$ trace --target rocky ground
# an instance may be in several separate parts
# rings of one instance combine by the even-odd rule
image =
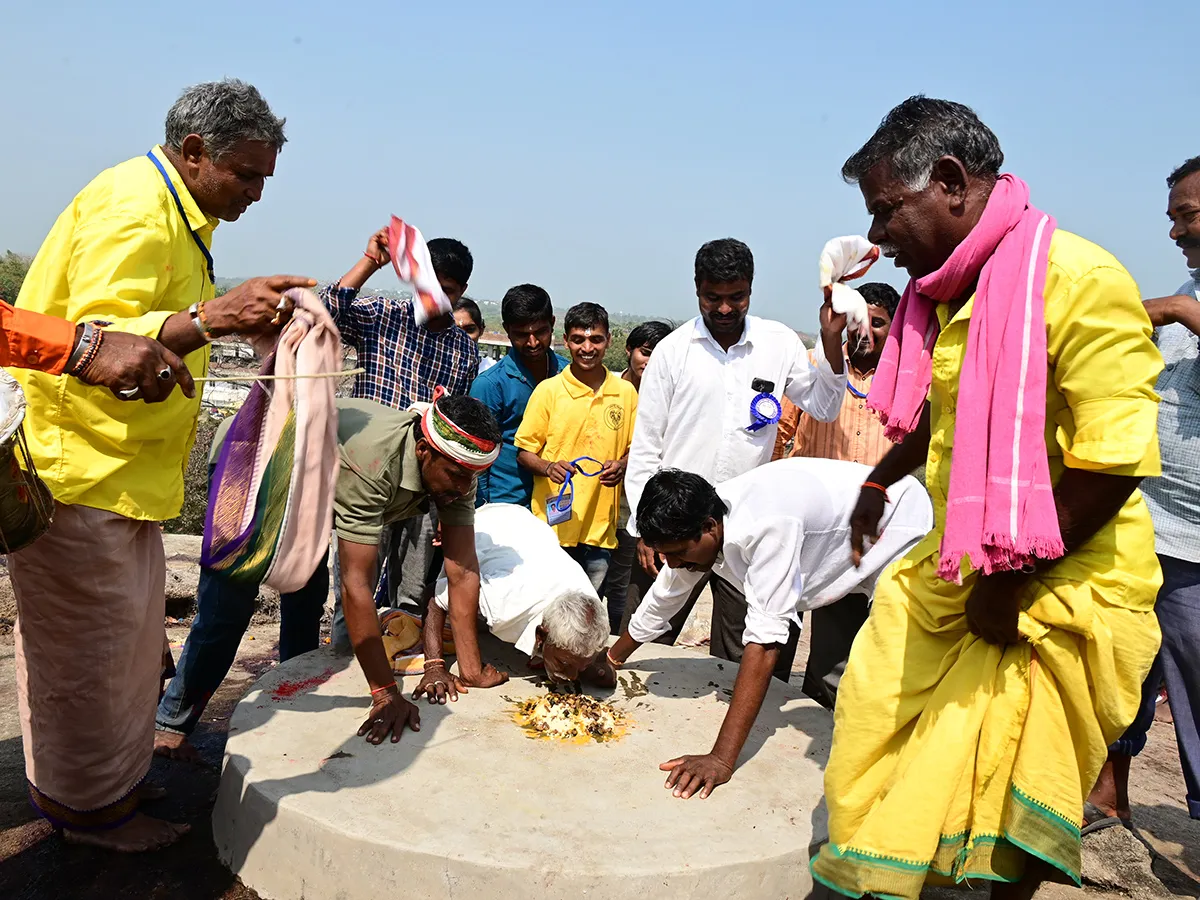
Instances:
[[[169,797],[148,807],[151,814],[192,824],[194,830],[177,845],[159,853],[133,857],[107,855],[91,849],[67,845],[44,822],[32,816],[25,794],[22,751],[16,704],[12,637],[8,633],[14,615],[7,575],[0,570],[0,897],[16,900],[106,900],[113,898],[167,898],[183,900],[251,900],[258,895],[241,885],[216,858],[209,823],[230,714],[234,705],[261,673],[274,664],[276,654],[278,597],[264,591],[258,616],[241,645],[235,666],[210,705],[194,739],[203,756],[202,767],[156,760],[148,780],[169,790]],[[1146,750],[1135,763],[1131,789],[1137,832],[1114,827],[1085,838],[1084,892],[1051,884],[1038,893],[1039,900],[1101,900],[1200,897],[1200,822],[1189,821],[1182,800],[1184,793],[1173,729],[1167,720],[1154,724]],[[176,655],[187,633],[186,621],[197,578],[198,537],[168,536],[168,630]],[[681,642],[697,643],[707,634],[709,607],[703,602],[698,604]],[[927,889],[927,900],[987,897],[985,888],[972,892]],[[797,655],[799,671],[808,655],[805,639]]]

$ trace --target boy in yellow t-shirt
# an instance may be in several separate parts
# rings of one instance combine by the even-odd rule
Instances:
[[[638,402],[636,388],[604,368],[603,359],[610,342],[608,315],[602,306],[593,303],[580,303],[569,310],[565,319],[565,339],[572,363],[561,375],[543,381],[534,389],[514,440],[520,465],[534,473],[533,513],[554,525],[561,545],[583,568],[598,591],[605,577],[611,552],[617,545],[616,530],[620,489],[625,473]]]

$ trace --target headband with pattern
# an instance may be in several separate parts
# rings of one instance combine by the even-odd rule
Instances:
[[[439,401],[446,391],[440,386],[435,389],[433,400],[422,411],[421,426],[424,436],[436,450],[464,467],[477,472],[485,471],[497,460],[500,449],[499,443],[488,441],[472,436],[451,421],[440,408]]]

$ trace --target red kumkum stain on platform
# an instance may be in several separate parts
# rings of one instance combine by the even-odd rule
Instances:
[[[333,671],[330,667],[319,675],[299,681],[282,681],[272,692],[271,697],[273,701],[278,702],[282,700],[289,699],[318,686],[331,678]]]

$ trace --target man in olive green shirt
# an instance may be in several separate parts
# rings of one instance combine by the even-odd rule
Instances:
[[[461,680],[471,686],[492,688],[508,678],[481,660],[473,626],[479,603],[479,570],[474,541],[474,499],[477,474],[492,465],[502,436],[492,414],[476,399],[460,396],[439,398],[422,411],[401,411],[367,400],[338,400],[338,437],[341,465],[334,498],[334,522],[342,575],[344,613],[351,643],[372,691],[372,712],[358,733],[377,745],[390,733],[396,742],[406,724],[416,730],[419,726],[417,707],[402,698],[384,647],[374,602],[379,542],[384,526],[428,511],[431,502],[438,507],[453,621],[470,622],[456,646]],[[200,719],[205,704],[227,674],[254,610],[258,587],[239,584],[210,569],[203,568],[196,615],[174,676],[158,708],[156,749],[165,756],[195,758],[195,752],[186,739]],[[328,571],[322,565],[304,589],[282,599],[282,616],[299,612],[311,640],[291,642],[299,653],[318,647],[320,610],[327,595]],[[213,444],[220,445],[227,429],[224,423]],[[312,609],[288,610],[292,600]],[[285,656],[284,623],[281,627],[281,658]]]

